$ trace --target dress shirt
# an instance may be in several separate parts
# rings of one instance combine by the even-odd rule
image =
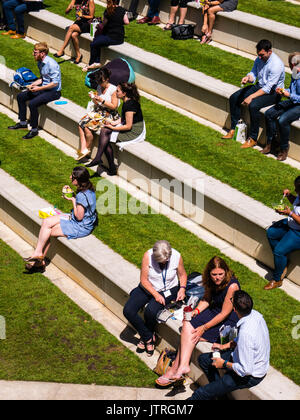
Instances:
[[[290,99],[293,103],[297,104],[300,104],[300,79],[297,80],[292,78],[291,81],[291,83],[288,89],[287,90],[290,94],[289,100]]]
[[[46,56],[43,61],[38,61],[37,65],[39,69],[42,80],[42,86],[49,85],[47,84],[53,83],[52,82],[57,84],[58,85],[52,89],[60,92],[61,88],[61,73],[59,64],[53,59],[51,57],[47,56]]]
[[[250,75],[254,78],[254,83],[257,81],[261,89],[267,94],[273,91],[277,88],[284,88],[285,71],[284,64],[280,58],[273,52],[269,58],[265,63],[261,58],[257,57],[254,63],[253,67],[251,72],[247,74]]]
[[[269,367],[270,349],[269,332],[265,321],[263,317],[259,312],[252,310],[250,314],[240,319],[236,325],[239,330],[237,338],[235,339],[237,346],[232,354],[233,362],[232,368],[236,374],[242,377],[251,375],[256,378],[261,378],[265,376]]]

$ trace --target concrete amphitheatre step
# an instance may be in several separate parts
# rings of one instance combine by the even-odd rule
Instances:
[[[282,59],[287,66],[288,64],[288,56],[291,51],[300,51],[300,28],[296,27],[248,13],[237,10],[229,13],[223,12],[218,12],[214,28],[213,37],[214,41],[247,53],[255,54],[255,46],[260,39],[269,39],[272,43],[274,50]],[[201,34],[202,22],[203,19],[201,7],[199,10],[197,3],[193,1],[188,3],[188,10],[186,18],[186,23],[190,23],[195,25],[195,34]],[[162,0],[160,3],[160,18],[163,23],[167,23],[169,18],[170,4],[169,0]],[[148,10],[148,3],[144,0],[140,0],[137,11],[140,15],[145,16]],[[121,0],[121,3],[125,8],[129,7],[131,0]]]
[[[147,142],[128,146],[123,151],[115,150],[119,165],[119,175],[160,201],[226,241],[269,267],[273,267],[273,257],[266,236],[266,228],[275,220],[279,220],[281,216],[277,215],[273,210],[230,187],[183,162]],[[40,125],[53,136],[57,137],[75,149],[78,149],[78,121],[86,110],[68,100],[68,105],[58,106],[52,103],[42,108],[40,121]],[[17,110],[16,95],[17,91],[8,87],[9,82],[12,78],[13,70],[0,71],[0,102],[9,109]],[[300,286],[300,251],[292,253],[287,277],[296,284]]]
[[[202,73],[188,68],[152,53],[143,50],[127,43],[117,46],[111,46],[103,50],[103,62],[109,61],[120,56],[128,60],[132,65],[136,74],[136,82],[140,89],[172,104],[179,105],[185,110],[204,118],[222,127],[230,128],[229,101],[230,95],[238,89],[237,87],[213,78]],[[58,50],[61,45],[65,35],[65,27],[71,24],[71,21],[50,12],[43,10],[39,12],[32,12],[27,15],[26,21],[28,26],[27,33],[30,38],[40,41],[46,41],[51,48]],[[300,161],[300,121],[294,121],[291,127],[291,146],[289,154],[291,158]],[[81,36],[80,44],[84,63],[89,60],[89,46],[91,39],[90,35],[85,34]],[[264,113],[267,108],[263,108],[261,112],[261,126],[259,140],[263,145],[265,141]],[[67,46],[66,54],[71,55],[71,49]],[[245,119],[249,120],[248,115],[244,114]]]
[[[88,237],[69,241],[65,238],[57,238],[52,245],[50,255],[52,263],[86,290],[117,316],[125,322],[122,311],[131,289],[139,283],[139,270],[92,235]],[[0,220],[33,247],[36,243],[41,221],[38,217],[38,209],[50,205],[27,188],[19,183],[12,177],[0,170],[1,187],[0,196]],[[249,390],[240,390],[233,393],[233,397],[237,399],[268,399],[272,400],[295,399],[300,399],[300,388],[290,380],[270,366],[268,374],[264,381],[256,387]],[[158,331],[162,339],[160,347],[170,346],[176,348],[178,344],[180,323],[170,319],[166,324],[158,326]],[[193,353],[191,377],[203,384],[203,373],[196,367],[196,361],[199,354],[210,350],[211,345],[207,343],[199,343]]]

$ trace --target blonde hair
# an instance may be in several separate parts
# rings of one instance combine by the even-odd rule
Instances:
[[[34,49],[39,51],[40,52],[45,52],[47,56],[49,52],[49,48],[47,44],[48,43],[43,42],[39,42],[41,43],[38,43],[34,45]]]
[[[172,254],[172,248],[169,242],[165,240],[159,240],[154,244],[153,249],[153,256],[156,262],[159,263],[164,263],[169,260]]]

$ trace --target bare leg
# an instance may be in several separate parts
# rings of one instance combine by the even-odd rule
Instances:
[[[38,242],[35,250],[32,256],[33,258],[36,257],[44,256],[44,253],[45,247],[47,251],[48,250],[50,237],[61,237],[65,236],[62,231],[60,225],[60,217],[58,214],[57,216],[53,216],[43,220],[43,222],[39,233]]]
[[[81,143],[80,150],[82,152],[86,150],[86,149],[90,149],[91,145],[93,141],[93,133],[87,128],[86,127],[83,129],[79,126],[79,131],[80,145]]]
[[[73,31],[80,32],[80,29],[78,25],[74,24],[70,26],[65,37],[65,39],[63,45],[57,53],[58,55],[62,55],[63,54],[66,47],[70,41]]]
[[[208,31],[207,35],[211,36],[215,21],[216,17],[216,13],[223,10],[220,6],[214,6],[216,7],[211,7],[208,11]]]
[[[174,24],[175,22],[175,17],[178,10],[179,6],[171,6],[170,11],[169,19],[168,24]]]
[[[74,31],[71,36],[72,40],[76,55],[76,60],[79,60],[81,56],[79,45],[79,39],[78,39],[81,32]]]
[[[203,16],[203,23],[201,31],[203,32],[204,35],[207,32],[208,28],[208,15],[206,10]]]
[[[179,12],[180,10],[180,14],[179,21],[178,23],[181,24],[179,25],[184,24],[185,19],[187,12],[187,8],[180,8]]]

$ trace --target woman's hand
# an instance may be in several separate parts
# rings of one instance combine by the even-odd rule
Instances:
[[[197,328],[192,332],[191,341],[196,345],[199,341],[206,330],[204,325],[201,326]]]
[[[285,196],[289,196],[290,194],[290,190],[289,189],[285,189],[284,191],[283,189],[283,193]]]
[[[156,302],[160,303],[161,305],[165,306],[165,300],[163,296],[161,294],[157,293],[154,297]]]
[[[185,297],[185,290],[184,288],[180,288],[177,295],[176,301],[183,301]]]
[[[285,208],[285,209],[281,211],[282,210],[276,210],[277,213],[284,215],[289,215],[291,213],[291,209],[288,207]]]

